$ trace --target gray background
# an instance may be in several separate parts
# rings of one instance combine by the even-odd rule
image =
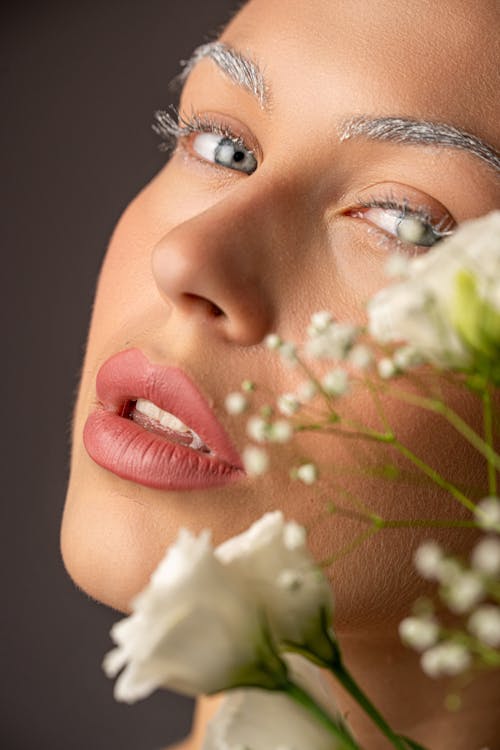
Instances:
[[[187,57],[196,45],[212,39],[238,3],[233,0],[96,0],[2,3],[1,32],[2,136],[2,270],[2,438],[1,569],[3,577],[1,614],[0,743],[1,750],[154,750],[185,735],[190,724],[191,702],[163,691],[132,706],[116,703],[112,697],[113,682],[104,676],[99,663],[111,644],[108,631],[118,615],[79,592],[64,571],[59,551],[59,529],[68,472],[69,422],[97,274],[110,233],[125,204],[164,162],[150,127],[153,111],[177,100],[166,84],[179,70],[178,60]]]

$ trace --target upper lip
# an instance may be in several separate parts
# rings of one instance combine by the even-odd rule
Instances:
[[[173,414],[198,434],[216,456],[236,468],[243,469],[242,460],[226,432],[215,416],[207,402],[187,375],[180,368],[172,366],[164,366],[151,363],[139,349],[135,348],[122,351],[110,357],[99,369],[96,380],[97,397],[105,408],[121,414],[124,406],[128,401],[143,398],[152,402],[160,408]]]

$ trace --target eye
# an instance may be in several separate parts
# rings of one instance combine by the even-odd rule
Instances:
[[[203,132],[192,137],[191,148],[203,158],[210,162],[251,175],[257,167],[257,161],[252,151],[244,146],[240,139],[235,139],[228,136],[222,136],[216,133]]]
[[[448,211],[442,207],[437,218],[433,217],[430,210],[424,206],[412,206],[407,198],[400,201],[391,197],[372,197],[368,200],[358,199],[358,206],[348,211],[349,215],[363,219],[371,224],[373,229],[381,232],[389,242],[403,247],[424,248],[431,248],[444,237],[452,234],[455,223]]]
[[[258,164],[254,149],[248,146],[243,137],[235,131],[231,125],[212,115],[201,115],[194,113],[188,118],[183,117],[173,108],[177,118],[165,111],[157,111],[154,115],[153,129],[162,139],[160,150],[171,152],[178,146],[183,148],[190,154],[196,154],[201,160],[250,175],[256,170]]]

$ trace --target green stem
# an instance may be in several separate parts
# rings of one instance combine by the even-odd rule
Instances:
[[[295,683],[288,681],[284,689],[287,695],[297,703],[304,707],[311,714],[327,729],[342,742],[342,750],[362,750],[356,742],[345,727],[336,723],[328,713],[312,699],[310,695]]]
[[[440,528],[477,528],[478,524],[474,521],[445,519],[426,519],[394,520],[384,520],[382,519],[378,522],[381,528],[415,528],[419,527]]]
[[[377,726],[397,750],[408,750],[408,746],[404,740],[392,730],[385,720],[354,680],[341,661],[329,666],[331,671],[341,684],[363,709]]]
[[[388,395],[401,401],[415,405],[426,410],[443,416],[457,431],[464,438],[480,453],[500,471],[500,455],[494,451],[493,441],[490,443],[482,439],[480,435],[452,409],[443,402],[436,399],[421,397],[417,395],[393,389]]]
[[[483,410],[484,426],[485,440],[491,452],[487,455],[488,467],[488,483],[490,495],[496,495],[497,489],[496,467],[493,459],[494,455],[493,436],[493,426],[492,403],[490,390],[486,384],[482,395],[483,399]]]
[[[408,448],[401,443],[395,438],[393,444],[396,449],[439,486],[447,491],[461,503],[464,507],[473,512],[475,511],[476,505],[463,493],[454,485],[447,480],[434,469],[421,459]]]

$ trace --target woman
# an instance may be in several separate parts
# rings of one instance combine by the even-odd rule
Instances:
[[[384,283],[384,264],[391,249],[411,254],[424,252],[461,222],[499,207],[498,155],[498,54],[499,6],[493,1],[450,0],[437,4],[373,0],[250,0],[231,21],[216,43],[199,48],[187,65],[178,124],[160,117],[160,131],[177,137],[178,145],[168,163],[127,208],[114,233],[100,275],[74,418],[71,472],[61,533],[63,560],[74,581],[95,599],[126,613],[131,599],[145,584],[181,525],[195,530],[211,527],[216,544],[244,529],[268,510],[278,509],[309,528],[312,550],[321,560],[350,540],[360,528],[350,518],[323,522],[327,497],[289,481],[284,470],[251,479],[242,471],[240,455],[247,442],[244,425],[225,414],[223,399],[247,377],[278,394],[297,385],[298,373],[281,366],[261,341],[272,330],[291,340],[301,339],[312,312],[328,308],[340,319],[363,321],[365,300]],[[499,747],[498,678],[482,679],[471,688],[460,718],[460,733],[442,706],[443,687],[423,675],[414,654],[400,644],[396,626],[421,590],[408,554],[428,534],[402,531],[391,537],[381,535],[329,569],[336,597],[336,629],[348,666],[396,730],[438,750]],[[353,469],[342,485],[385,517],[432,517],[457,514],[456,508],[432,488],[410,483],[404,486],[360,478],[357,446],[337,442],[323,458],[331,465]],[[414,410],[391,406],[390,418],[410,446],[464,484],[482,475],[483,465],[461,448],[451,451],[449,434]],[[134,401],[148,398],[147,379],[158,365],[162,370],[170,411],[193,431],[182,433],[181,425],[163,414],[168,437],[159,436]],[[369,721],[339,692],[336,696],[361,745],[377,750],[387,746]],[[218,698],[199,702],[193,733],[181,748],[197,750]],[[348,401],[350,412],[375,420],[370,399],[357,394]],[[418,220],[414,243],[397,236],[398,221],[409,214]],[[442,535],[456,548],[471,546],[471,535],[446,532]],[[304,450],[314,453],[320,443],[303,438]],[[206,442],[216,445],[222,459],[214,459]],[[288,448],[280,456],[286,467]]]

